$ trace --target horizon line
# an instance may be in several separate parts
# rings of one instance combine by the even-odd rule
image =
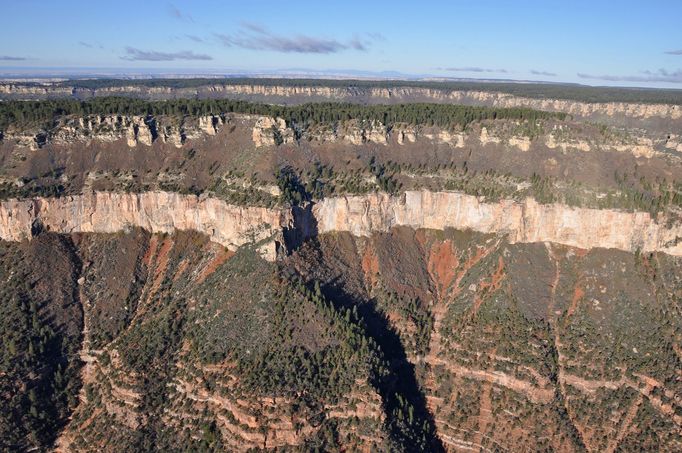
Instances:
[[[171,79],[175,78],[188,79],[192,78],[201,79],[239,78],[262,79],[267,78],[278,79],[345,80],[423,82],[451,82],[529,84],[564,85],[591,88],[613,88],[667,91],[681,91],[682,88],[629,85],[607,85],[572,82],[543,80],[500,78],[453,77],[430,74],[411,74],[393,70],[375,71],[344,69],[327,69],[309,70],[302,68],[290,68],[270,70],[243,70],[211,68],[196,70],[177,68],[148,68],[69,66],[60,67],[52,66],[38,67],[6,66],[0,68],[0,82],[26,82],[50,79],[57,79],[50,82],[91,79],[143,80],[148,79]]]

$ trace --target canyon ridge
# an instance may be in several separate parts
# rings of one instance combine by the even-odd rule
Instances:
[[[3,339],[0,360],[0,447],[9,451],[262,451],[680,451],[682,444],[682,99],[676,92],[505,83],[259,79],[91,80],[0,82],[0,322]]]

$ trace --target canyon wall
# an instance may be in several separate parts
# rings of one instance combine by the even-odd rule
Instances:
[[[332,87],[319,85],[299,86],[284,86],[260,84],[220,84],[207,82],[206,85],[188,88],[131,86],[102,87],[93,89],[55,85],[23,85],[19,83],[0,83],[0,96],[6,99],[36,99],[66,97],[86,98],[97,96],[131,96],[149,99],[200,98],[245,98],[261,100],[267,98],[274,102],[287,102],[294,103],[329,100],[335,101],[389,103],[398,102],[429,102],[482,105],[508,108],[521,107],[550,111],[559,111],[582,117],[599,116],[619,116],[638,119],[657,118],[682,119],[682,106],[666,104],[644,104],[629,102],[604,102],[594,103],[560,99],[540,99],[518,96],[506,93],[476,90],[459,90],[444,88],[406,87]]]
[[[305,86],[300,87],[255,85],[213,85],[205,89],[215,94],[232,95],[250,95],[291,98],[298,97],[350,101],[363,97],[382,102],[412,102],[416,101],[445,103],[485,105],[506,108],[524,107],[541,110],[563,112],[578,116],[590,116],[596,114],[609,116],[620,115],[633,118],[648,118],[657,117],[675,119],[682,119],[682,107],[677,105],[659,104],[643,104],[619,102],[593,103],[556,99],[537,99],[515,96],[510,94],[495,92],[412,87],[380,88]]]
[[[228,123],[250,130],[253,144],[256,148],[308,142],[317,145],[325,143],[343,143],[358,146],[366,144],[389,145],[401,145],[416,143],[428,145],[448,145],[454,148],[498,146],[504,149],[526,152],[538,147],[566,152],[590,152],[594,151],[630,153],[637,157],[672,156],[682,152],[682,144],[678,134],[657,135],[652,138],[632,130],[622,136],[603,136],[587,128],[569,125],[555,125],[537,136],[531,137],[490,124],[460,132],[434,126],[418,126],[400,123],[389,126],[377,121],[344,120],[335,125],[325,124],[307,128],[280,118],[230,113],[179,119],[158,116],[94,115],[82,117],[65,117],[49,128],[22,129],[12,126],[0,132],[0,142],[6,142],[18,147],[37,150],[51,144],[63,146],[78,144],[125,142],[129,148],[152,146],[156,142],[167,143],[179,149],[189,141],[212,138]]]
[[[449,228],[507,235],[510,242],[551,242],[586,249],[600,247],[630,251],[661,251],[674,255],[682,255],[682,225],[675,225],[670,228],[653,220],[649,213],[577,208],[559,204],[543,205],[530,198],[521,201],[505,200],[495,203],[485,202],[474,196],[451,192],[407,191],[403,196],[391,196],[384,194],[325,199],[314,205],[313,212],[319,233],[338,231],[348,231],[357,236],[367,236],[376,231],[387,231],[396,226],[442,230]]]
[[[101,192],[58,198],[39,198],[27,200],[7,200],[0,203],[0,239],[18,241],[30,238],[35,231],[43,229],[63,233],[86,232],[112,233],[138,227],[154,232],[171,232],[175,230],[195,230],[209,236],[211,240],[233,250],[246,244],[256,243],[262,256],[270,261],[275,260],[286,231],[298,230],[301,237],[334,232],[348,232],[357,236],[368,236],[374,232],[386,232],[397,226],[442,230],[448,228],[506,235],[510,242],[551,242],[586,249],[598,247],[647,252],[659,251],[682,257],[682,225],[667,226],[654,220],[649,213],[576,208],[558,204],[542,205],[533,200],[485,202],[474,196],[452,192],[409,191],[394,197],[384,193],[324,199],[314,204],[307,215],[297,215],[290,209],[234,206],[215,198],[164,192],[128,193]]]
[[[80,117],[60,117],[53,126],[48,128],[24,128],[13,125],[0,133],[0,140],[11,142],[20,147],[26,147],[36,150],[48,144],[69,145],[79,142],[88,143],[95,141],[109,143],[124,139],[128,147],[133,148],[139,145],[150,146],[158,140],[164,143],[169,143],[178,148],[182,147],[187,139],[194,139],[215,135],[221,127],[231,120],[227,115],[207,115],[179,121],[174,118],[132,115],[92,115]]]
[[[243,207],[230,205],[218,199],[166,192],[127,193],[98,192],[75,196],[68,196],[60,198],[40,198],[25,200],[7,200],[0,203],[0,239],[18,241],[29,238],[36,229],[43,229],[60,233],[114,233],[136,227],[159,233],[168,233],[178,230],[194,230],[207,235],[213,241],[233,250],[248,243],[256,243],[262,256],[271,261],[275,259],[277,244],[281,243],[282,229],[288,222],[286,211],[256,207]]]

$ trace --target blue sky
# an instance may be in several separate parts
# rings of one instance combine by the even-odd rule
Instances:
[[[539,80],[593,84],[671,87],[682,88],[682,0],[619,1],[545,0],[410,1],[346,0],[341,2],[261,0],[241,1],[68,1],[0,0],[0,72],[10,72],[14,68],[104,68],[144,72],[154,70],[197,72],[278,71],[295,68],[313,70],[397,71],[401,73],[470,78]]]

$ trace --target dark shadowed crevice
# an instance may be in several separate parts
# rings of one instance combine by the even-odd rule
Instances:
[[[293,221],[292,225],[287,226],[283,228],[283,235],[287,251],[290,253],[298,249],[306,239],[318,236],[318,223],[313,212],[314,203],[311,202],[302,207],[297,205],[290,207]]]
[[[361,300],[343,290],[344,289],[333,281],[321,286],[322,294],[338,308],[350,308],[357,307],[358,314],[364,320],[367,333],[379,346],[388,364],[390,372],[383,376],[376,376],[374,384],[381,396],[386,418],[386,424],[396,448],[409,452],[420,451],[442,452],[444,448],[436,433],[434,417],[428,409],[425,396],[417,380],[414,366],[407,358],[405,348],[400,337],[384,314],[378,309],[374,300]]]

